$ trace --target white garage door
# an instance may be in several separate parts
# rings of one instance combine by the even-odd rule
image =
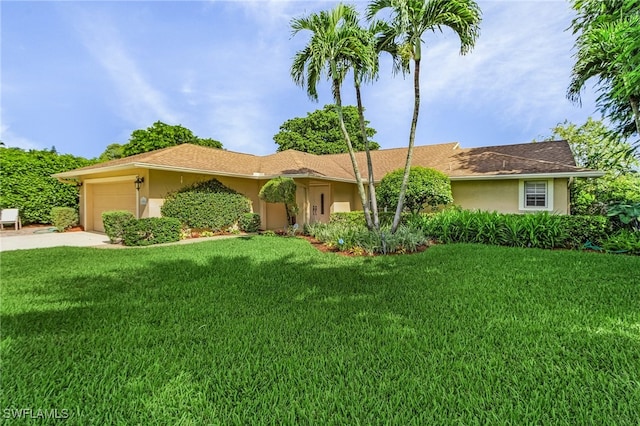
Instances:
[[[109,183],[93,184],[93,230],[100,232],[104,232],[104,228],[102,220],[102,213],[106,211],[119,210],[124,210],[129,211],[134,214],[136,213],[136,190],[133,182],[123,182],[121,183]]]

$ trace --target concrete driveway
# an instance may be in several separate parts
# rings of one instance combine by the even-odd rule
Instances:
[[[36,233],[25,229],[16,232],[4,231],[0,234],[0,252],[15,250],[53,247],[62,246],[88,247],[103,246],[109,245],[109,238],[104,234],[88,232],[72,232],[60,233],[56,232],[42,233]],[[39,232],[43,231],[43,228],[38,228]]]

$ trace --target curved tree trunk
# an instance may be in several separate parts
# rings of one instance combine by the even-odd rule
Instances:
[[[409,143],[406,160],[404,173],[397,206],[391,230],[392,233],[395,233],[400,223],[402,210],[404,206],[404,202],[410,171],[415,140],[415,136],[419,112],[420,102],[420,88],[419,84],[420,72],[420,58],[419,53],[414,60],[415,65],[414,74],[414,109],[411,126],[409,139]]]
[[[636,132],[637,130],[639,137],[640,135],[640,100],[638,97],[632,96],[630,98],[630,102],[632,109],[634,117],[634,121],[636,126]]]
[[[365,192],[361,175],[350,138],[344,122],[341,99],[340,88],[340,82],[334,78],[333,83],[333,92],[336,105],[336,109],[339,119],[340,128],[347,144],[349,153],[354,171],[359,194],[363,207],[367,227],[371,229],[373,225],[370,212],[367,203],[366,193]]]
[[[360,85],[354,72],[355,87],[357,100],[357,105],[359,116],[360,128],[365,145],[365,149],[368,172],[368,186],[373,228],[370,229],[380,230],[379,217],[374,180],[374,174],[372,161],[371,159],[369,141],[367,135],[361,96]]]

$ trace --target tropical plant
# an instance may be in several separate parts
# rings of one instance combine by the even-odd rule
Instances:
[[[292,178],[284,177],[277,177],[266,182],[259,192],[259,198],[269,203],[283,203],[285,208],[287,219],[287,226],[294,225],[294,218],[298,211],[296,196],[297,185]]]
[[[391,230],[395,232],[400,223],[408,184],[420,106],[420,72],[423,36],[425,32],[440,30],[444,27],[449,27],[458,35],[461,44],[460,53],[465,55],[472,49],[479,34],[479,26],[481,19],[481,10],[475,1],[471,0],[373,0],[368,7],[367,15],[370,20],[382,11],[389,10],[390,14],[388,24],[390,31],[383,32],[384,40],[380,41],[381,46],[398,46],[398,50],[393,51],[398,69],[405,73],[409,72],[411,60],[414,66],[414,107],[409,137],[409,141],[403,179],[393,224]]]
[[[580,104],[580,94],[587,81],[593,78],[597,79],[598,95],[597,101],[600,111],[616,125],[619,133],[624,136],[635,134],[640,135],[640,59],[640,2],[629,0],[573,0],[573,7],[578,13],[572,24],[573,33],[578,35],[575,46],[576,50],[571,82],[566,96],[571,100]]]
[[[317,85],[324,74],[330,82],[340,129],[346,142],[356,180],[359,196],[364,209],[365,217],[368,228],[374,228],[361,174],[356,158],[351,138],[346,128],[342,108],[341,87],[349,69],[354,63],[358,63],[364,69],[374,68],[371,62],[375,60],[370,51],[369,46],[362,42],[362,35],[358,22],[358,15],[354,7],[349,5],[339,4],[331,11],[322,11],[309,16],[292,20],[291,25],[294,36],[302,31],[311,31],[311,37],[307,45],[300,51],[296,53],[291,69],[291,75],[295,83],[302,87],[306,87],[307,95],[314,100],[318,99]]]
[[[427,206],[434,208],[441,205],[450,204],[453,200],[449,178],[444,174],[434,169],[416,166],[410,168],[409,182],[407,186],[404,207],[411,212],[415,214],[422,210]],[[398,169],[384,176],[379,185],[378,190],[378,201],[381,206],[392,206],[397,205],[398,200],[404,175],[404,169]]]

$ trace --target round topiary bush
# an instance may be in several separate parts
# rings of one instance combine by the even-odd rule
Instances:
[[[234,226],[245,213],[249,213],[251,209],[251,203],[248,198],[225,186],[215,179],[201,182],[188,186],[168,195],[165,200],[164,204],[161,208],[161,212],[164,217],[171,217],[179,219],[184,226],[191,228],[208,229],[214,231],[220,231]]]
[[[435,207],[448,204],[453,201],[450,182],[449,178],[444,174],[434,169],[417,166],[411,168],[405,198],[405,209],[415,213],[419,212],[426,206]],[[376,189],[377,198],[379,207],[386,207],[393,210],[397,204],[404,173],[404,169],[399,169],[385,175]]]

